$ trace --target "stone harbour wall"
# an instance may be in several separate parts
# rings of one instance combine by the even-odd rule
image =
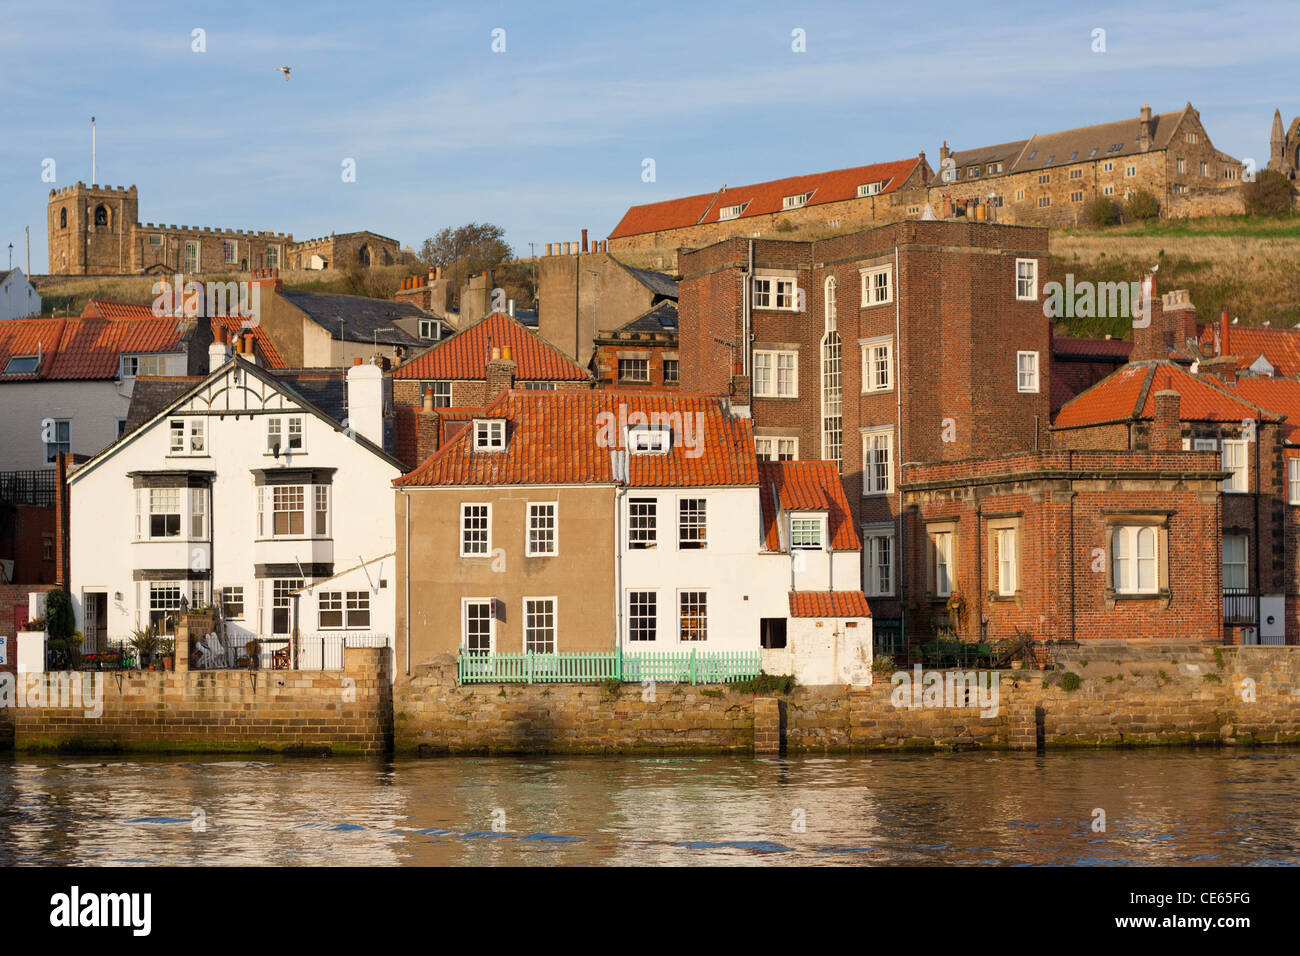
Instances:
[[[235,670],[179,671],[115,671],[82,673],[74,694],[56,700],[59,675],[19,675],[19,690],[24,696],[21,704],[0,712],[0,722],[8,721],[13,748],[19,751],[263,752],[382,755],[391,747],[392,703],[387,648],[346,648],[344,671]],[[84,682],[93,677],[102,687],[102,714],[94,715],[96,694]],[[6,730],[0,723],[0,746],[4,745]]]

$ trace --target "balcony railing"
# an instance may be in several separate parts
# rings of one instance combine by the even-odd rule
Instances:
[[[650,652],[625,654],[620,651],[602,652],[508,653],[495,654],[472,653],[462,649],[458,656],[458,681],[463,683],[591,683],[609,680],[637,683],[648,681],[671,683],[727,683],[753,678],[761,672],[761,655],[759,651],[739,652],[702,652],[695,649],[684,652]]]
[[[1224,621],[1229,624],[1253,626],[1258,624],[1259,616],[1259,595],[1246,589],[1223,588],[1223,607]]]

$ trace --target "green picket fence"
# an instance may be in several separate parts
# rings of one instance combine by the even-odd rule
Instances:
[[[624,655],[620,651],[604,652],[511,653],[491,654],[460,652],[458,656],[458,682],[463,683],[575,683],[614,680],[636,683],[647,681],[670,683],[727,683],[756,677],[761,671],[761,652],[702,652],[692,649],[685,652],[652,652]]]

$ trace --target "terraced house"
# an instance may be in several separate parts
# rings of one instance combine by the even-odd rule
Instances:
[[[665,678],[658,669],[693,659],[794,674],[804,683],[870,683],[871,623],[860,581],[860,544],[833,464],[808,462],[758,465],[749,417],[724,399],[599,390],[540,392],[512,390],[498,397],[440,450],[408,475],[395,481],[398,540],[398,667],[410,673],[442,654],[459,654],[463,676],[487,676],[510,663],[501,655],[541,655],[538,666],[561,667],[560,653],[617,654],[626,679]]]

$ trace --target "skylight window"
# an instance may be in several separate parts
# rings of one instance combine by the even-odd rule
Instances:
[[[13,356],[4,369],[4,374],[16,374],[31,373],[36,371],[38,367],[39,361],[38,357],[34,355],[28,355],[26,356]]]

